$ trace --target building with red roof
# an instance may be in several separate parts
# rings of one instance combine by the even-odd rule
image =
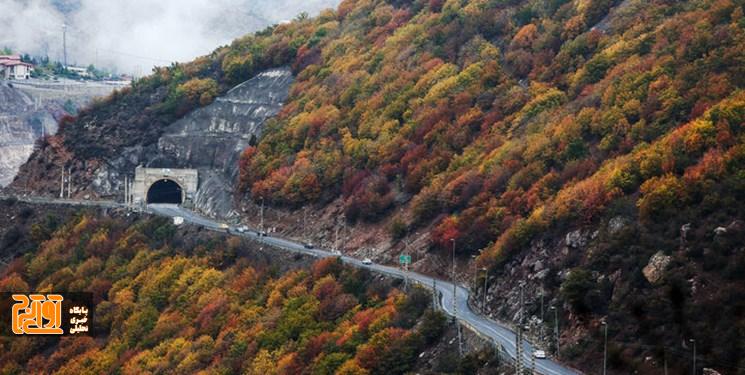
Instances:
[[[17,80],[30,78],[30,74],[33,68],[33,65],[22,61],[20,56],[16,55],[0,55],[0,78],[5,79],[13,79]]]

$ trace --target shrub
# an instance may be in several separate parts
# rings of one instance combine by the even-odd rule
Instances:
[[[389,226],[389,231],[390,235],[393,240],[399,240],[403,238],[406,234],[408,229],[407,225],[403,219],[397,216],[392,221]]]
[[[403,301],[397,305],[398,314],[396,318],[395,325],[404,328],[411,328],[417,322],[429,305],[432,298],[430,293],[426,289],[414,286]]]
[[[583,269],[577,268],[570,271],[570,272],[567,278],[562,284],[560,288],[561,295],[572,307],[577,313],[586,313],[590,311],[590,306],[587,305],[586,301],[586,297],[590,291],[592,291],[595,285],[591,272]]]
[[[394,195],[388,183],[383,177],[375,175],[370,175],[359,182],[353,189],[352,195],[345,200],[345,214],[348,220],[352,222],[361,219],[368,221],[374,221],[380,218],[383,213],[391,207],[393,203]]]
[[[426,343],[433,343],[442,335],[446,327],[448,319],[442,312],[430,309],[427,309],[422,316],[422,321],[418,329]]]
[[[239,54],[229,54],[222,60],[222,69],[226,77],[231,83],[236,84],[249,79],[252,74],[254,65],[252,54],[247,54],[243,55]]]
[[[199,105],[204,106],[211,103],[218,93],[218,88],[217,84],[213,79],[207,78],[202,79],[194,78],[178,86],[176,91],[187,100],[188,105]]]
[[[0,242],[0,249],[6,249],[12,246],[18,242],[23,236],[23,232],[20,226],[14,226],[10,228],[3,236]]]
[[[637,203],[639,209],[640,217],[644,220],[652,221],[655,219],[672,213],[686,201],[686,191],[685,187],[679,178],[671,174],[658,177],[654,177],[644,182],[640,188],[642,196]]]

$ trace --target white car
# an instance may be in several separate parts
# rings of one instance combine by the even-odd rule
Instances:
[[[544,350],[536,350],[533,352],[533,356],[537,359],[545,359],[547,358],[546,353]]]
[[[236,230],[240,233],[246,233],[244,232],[248,231],[248,227],[244,225],[243,226],[239,226]]]
[[[371,265],[373,263],[371,259],[369,258],[365,258],[362,260],[362,264],[367,265]]]
[[[173,224],[178,226],[184,223],[184,218],[180,216],[174,216],[173,219]]]
[[[332,254],[339,256],[343,255],[342,254],[340,250],[332,250]]]

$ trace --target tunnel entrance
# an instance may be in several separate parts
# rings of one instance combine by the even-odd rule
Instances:
[[[156,203],[183,204],[183,192],[181,186],[173,180],[167,179],[162,179],[152,184],[147,193],[147,204]]]

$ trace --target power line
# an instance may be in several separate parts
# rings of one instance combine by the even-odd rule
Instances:
[[[108,49],[98,47],[97,50],[115,54],[130,57],[147,60],[158,62],[169,63],[175,62],[173,60],[169,60],[160,58],[144,56],[130,53]]]

